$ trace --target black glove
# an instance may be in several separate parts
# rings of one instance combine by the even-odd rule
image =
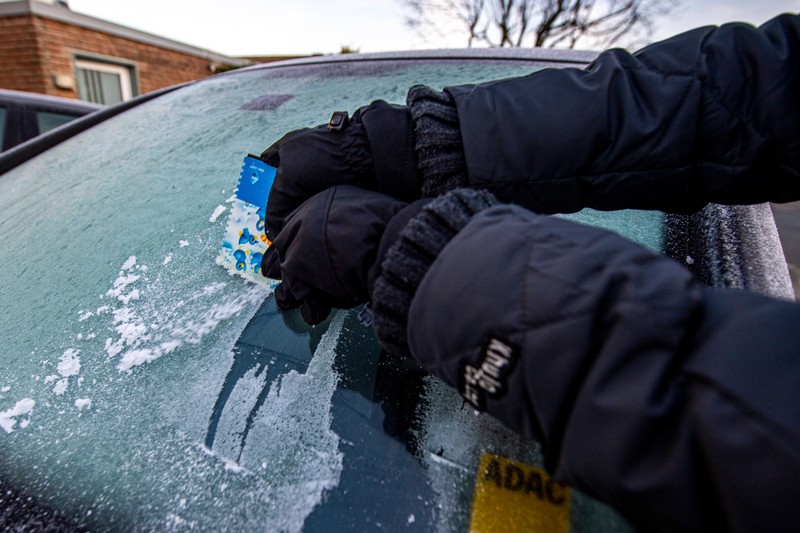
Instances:
[[[376,278],[381,253],[394,241],[388,234],[398,234],[408,220],[421,209],[425,201],[416,202],[410,206],[389,196],[348,185],[339,185],[313,196],[287,217],[284,227],[265,254],[262,263],[262,275],[283,281],[275,291],[277,306],[283,310],[300,307],[303,318],[310,324],[316,324],[324,320],[333,308],[351,308],[368,300],[372,281]],[[380,243],[383,236],[389,238],[385,244]]]
[[[417,168],[414,131],[409,108],[377,101],[356,111],[351,119],[344,113],[335,113],[329,124],[290,132],[262,153],[261,158],[278,169],[268,202],[266,213],[266,228],[269,239],[275,241],[284,226],[286,218],[304,202],[316,194],[337,185],[347,184],[378,191],[403,201],[411,201],[420,197],[420,179]]]

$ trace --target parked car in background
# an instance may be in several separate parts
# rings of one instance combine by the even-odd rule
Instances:
[[[21,143],[75,119],[103,108],[104,106],[97,104],[70,99],[25,92],[0,89],[0,151],[7,150]]]
[[[134,531],[322,531],[409,530],[430,531],[503,530],[503,519],[530,530],[547,521],[547,531],[630,531],[624,520],[606,506],[553,481],[542,471],[539,445],[512,433],[492,418],[467,409],[459,395],[410,360],[388,357],[354,310],[337,312],[323,324],[308,328],[296,312],[279,313],[270,290],[232,275],[215,262],[244,155],[261,151],[287,131],[326,122],[333,110],[352,110],[377,98],[402,104],[409,86],[420,82],[435,87],[524,75],[539,69],[585,65],[594,55],[569,51],[478,49],[470,50],[318,57],[246,68],[141,97],[70,124],[0,156],[0,472],[0,525],[53,524],[61,530]],[[710,285],[736,287],[791,299],[791,287],[769,206],[709,207],[692,216],[668,216],[658,212],[586,210],[567,217],[616,231],[684,264]]]

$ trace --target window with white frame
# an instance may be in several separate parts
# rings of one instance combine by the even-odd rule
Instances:
[[[86,101],[109,105],[132,98],[134,94],[131,68],[122,64],[85,59],[76,59],[75,64],[79,98]]]

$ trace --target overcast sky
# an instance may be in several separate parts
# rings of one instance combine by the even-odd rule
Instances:
[[[282,55],[338,52],[343,45],[365,52],[466,46],[464,36],[435,37],[425,41],[405,26],[401,0],[99,0],[69,0],[70,7],[74,11],[228,55]],[[780,12],[800,11],[800,0],[683,0],[682,6],[668,17],[659,21],[656,37],[661,38],[698,26],[737,20],[760,24]]]

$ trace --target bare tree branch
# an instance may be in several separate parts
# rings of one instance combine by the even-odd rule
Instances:
[[[407,11],[406,23],[421,33],[444,35],[453,29],[466,33],[468,47],[478,44],[501,47],[506,46],[574,47],[580,42],[595,47],[604,47],[624,42],[629,46],[645,44],[651,37],[655,20],[673,10],[683,0],[400,0]]]

